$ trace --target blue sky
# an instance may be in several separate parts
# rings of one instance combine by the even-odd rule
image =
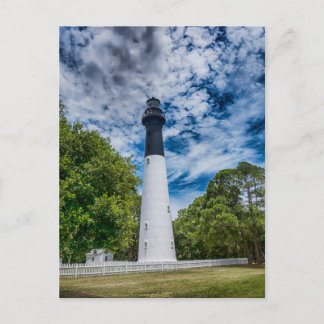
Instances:
[[[110,138],[113,146],[124,156],[135,155],[133,160],[138,166],[138,175],[142,177],[144,152],[145,130],[141,123],[141,116],[145,109],[145,101],[152,96],[159,98],[168,121],[163,129],[172,215],[175,219],[178,209],[185,208],[198,196],[204,193],[209,180],[220,170],[227,168],[233,168],[242,160],[264,167],[265,122],[264,59],[264,27],[60,27],[60,96],[68,110],[69,121],[81,121],[90,130],[97,130],[102,135]]]

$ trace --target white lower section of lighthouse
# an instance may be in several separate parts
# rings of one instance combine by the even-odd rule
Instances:
[[[176,261],[176,257],[174,240],[169,202],[169,196],[167,178],[165,159],[163,155],[150,155],[145,157],[144,162],[142,197],[139,246],[138,261],[152,262],[157,261]]]

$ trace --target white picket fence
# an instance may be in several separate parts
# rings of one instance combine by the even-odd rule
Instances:
[[[197,260],[170,262],[152,262],[148,263],[140,262],[115,261],[87,264],[60,264],[60,278],[73,278],[89,276],[99,276],[145,272],[165,271],[189,269],[193,268],[212,267],[246,264],[248,263],[248,258],[232,258],[230,259]]]

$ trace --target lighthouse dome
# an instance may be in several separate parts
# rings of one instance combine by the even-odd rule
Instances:
[[[147,108],[160,108],[160,103],[159,99],[153,97],[149,99],[148,99],[146,103],[147,103]]]

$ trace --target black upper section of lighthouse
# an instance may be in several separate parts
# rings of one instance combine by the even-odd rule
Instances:
[[[165,117],[160,107],[160,101],[153,97],[147,101],[147,107],[142,117],[142,123],[146,128],[145,154],[145,157],[151,155],[160,155],[164,156],[164,150],[163,141],[162,128],[166,121]]]

